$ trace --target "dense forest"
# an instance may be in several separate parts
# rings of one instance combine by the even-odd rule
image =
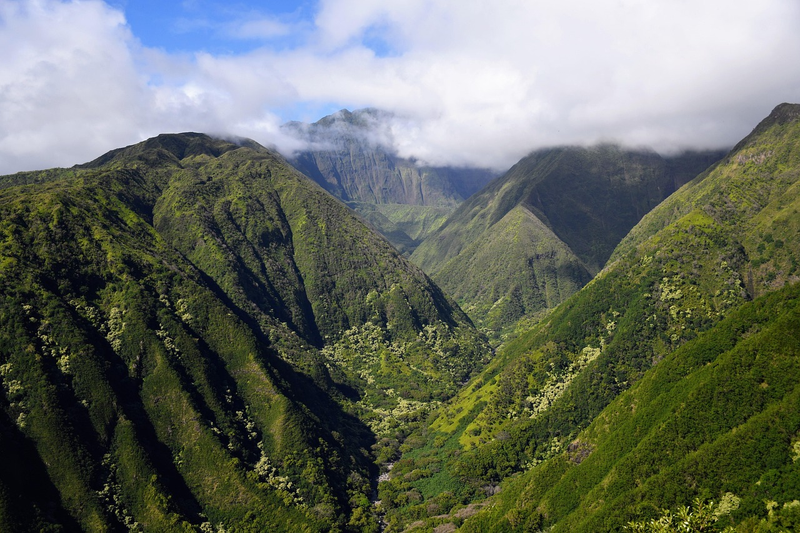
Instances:
[[[197,134],[163,135],[72,169],[17,174],[3,178],[0,193],[2,256],[0,269],[0,365],[3,385],[2,466],[0,473],[0,529],[6,531],[38,529],[128,530],[326,530],[375,525],[368,497],[373,491],[376,447],[397,448],[391,439],[379,444],[377,437],[445,401],[490,355],[488,347],[465,315],[421,272],[357,219],[347,208],[289,166],[278,154],[246,142],[238,145]]]
[[[702,504],[733,502],[714,527],[730,526],[739,531],[791,531],[798,526],[800,420],[795,413],[800,390],[796,302],[800,240],[798,181],[800,174],[800,105],[781,105],[723,159],[676,192],[642,219],[618,246],[601,272],[585,287],[535,325],[524,328],[502,346],[486,369],[408,439],[415,445],[394,468],[381,490],[391,524],[418,523],[421,528],[450,524],[471,531],[612,531],[658,520],[699,498]]]
[[[226,141],[195,133],[164,135],[112,152],[81,166],[0,176],[0,531],[434,531],[798,531],[800,521],[800,105],[781,104],[729,153],[690,152],[669,158],[610,145],[536,151],[470,197],[453,184],[425,189],[428,169],[396,172],[423,193],[416,201],[363,196],[392,188],[343,178],[347,166],[370,160],[382,168],[400,164],[389,154],[368,153],[353,137],[373,111],[334,117],[303,130],[306,135],[331,135],[344,122],[354,127],[336,148],[307,153],[292,162],[250,140]],[[409,240],[400,251],[372,229],[385,218]]]

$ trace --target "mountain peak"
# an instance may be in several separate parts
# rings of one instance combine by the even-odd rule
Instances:
[[[366,127],[373,126],[375,122],[393,116],[390,112],[385,111],[374,108],[364,108],[353,111],[346,109],[342,109],[317,121],[314,125],[321,127],[344,123],[359,127]]]
[[[730,153],[734,153],[746,146],[774,125],[782,126],[800,120],[800,104],[782,103],[774,108],[771,113],[758,124],[749,135],[743,139],[732,149]]]
[[[377,133],[383,136],[387,135],[388,129],[385,122],[393,116],[390,112],[374,108],[364,108],[353,111],[342,109],[324,117],[311,124],[294,121],[286,123],[282,127],[291,134],[299,138],[315,142],[331,142],[340,141],[344,138],[349,139],[361,139],[366,135],[373,135]]]
[[[768,117],[764,120],[775,122],[782,124],[795,121],[800,119],[800,104],[782,103],[775,107]]]
[[[81,166],[85,168],[95,168],[116,160],[139,157],[149,152],[160,152],[161,157],[174,158],[179,161],[191,156],[205,155],[215,158],[225,153],[242,147],[246,147],[260,151],[266,149],[251,139],[239,138],[223,139],[210,136],[203,133],[185,132],[183,133],[175,133],[161,134],[136,144],[110,151],[96,159]]]

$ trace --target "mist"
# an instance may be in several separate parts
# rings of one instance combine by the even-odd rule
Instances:
[[[636,2],[625,0],[514,1],[502,2],[439,0],[321,0],[316,6],[313,19],[298,27],[263,21],[219,21],[218,33],[233,39],[264,39],[247,52],[176,51],[144,46],[119,9],[100,1],[0,1],[0,45],[6,53],[0,68],[0,173],[83,163],[107,151],[160,133],[188,131],[247,137],[290,154],[305,147],[307,141],[281,127],[287,121],[315,122],[314,109],[382,109],[369,138],[402,157],[419,159],[427,164],[506,168],[534,149],[556,145],[607,142],[650,147],[661,152],[731,146],[749,132],[777,103],[800,101],[800,4],[793,0],[671,1]]]

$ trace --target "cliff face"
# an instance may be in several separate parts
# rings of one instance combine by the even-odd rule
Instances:
[[[385,113],[370,109],[351,112],[344,110],[324,118],[314,124],[290,123],[284,126],[285,131],[310,144],[311,148],[296,154],[290,161],[297,169],[311,178],[336,197],[346,202],[366,219],[403,253],[410,253],[432,229],[436,228],[454,208],[489,182],[497,174],[486,169],[424,166],[415,161],[399,157],[388,148],[390,133],[387,129]],[[420,218],[434,221],[421,227],[417,222]]]

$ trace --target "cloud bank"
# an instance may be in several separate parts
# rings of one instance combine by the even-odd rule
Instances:
[[[278,127],[290,110],[373,107],[391,112],[390,135],[399,154],[434,164],[458,164],[506,168],[530,151],[545,146],[613,141],[660,150],[730,146],[745,135],[779,102],[800,102],[800,6],[796,0],[504,0],[320,0],[312,20],[299,29],[279,22],[267,15],[219,28],[228,35],[264,42],[245,53],[217,54],[201,51],[179,54],[143,46],[128,25],[122,12],[100,1],[0,0],[0,150],[0,173],[81,163],[109,150],[163,132],[192,131],[245,136],[288,152],[301,146]],[[291,33],[291,46],[281,43],[280,37]],[[302,121],[321,117],[297,116]]]

